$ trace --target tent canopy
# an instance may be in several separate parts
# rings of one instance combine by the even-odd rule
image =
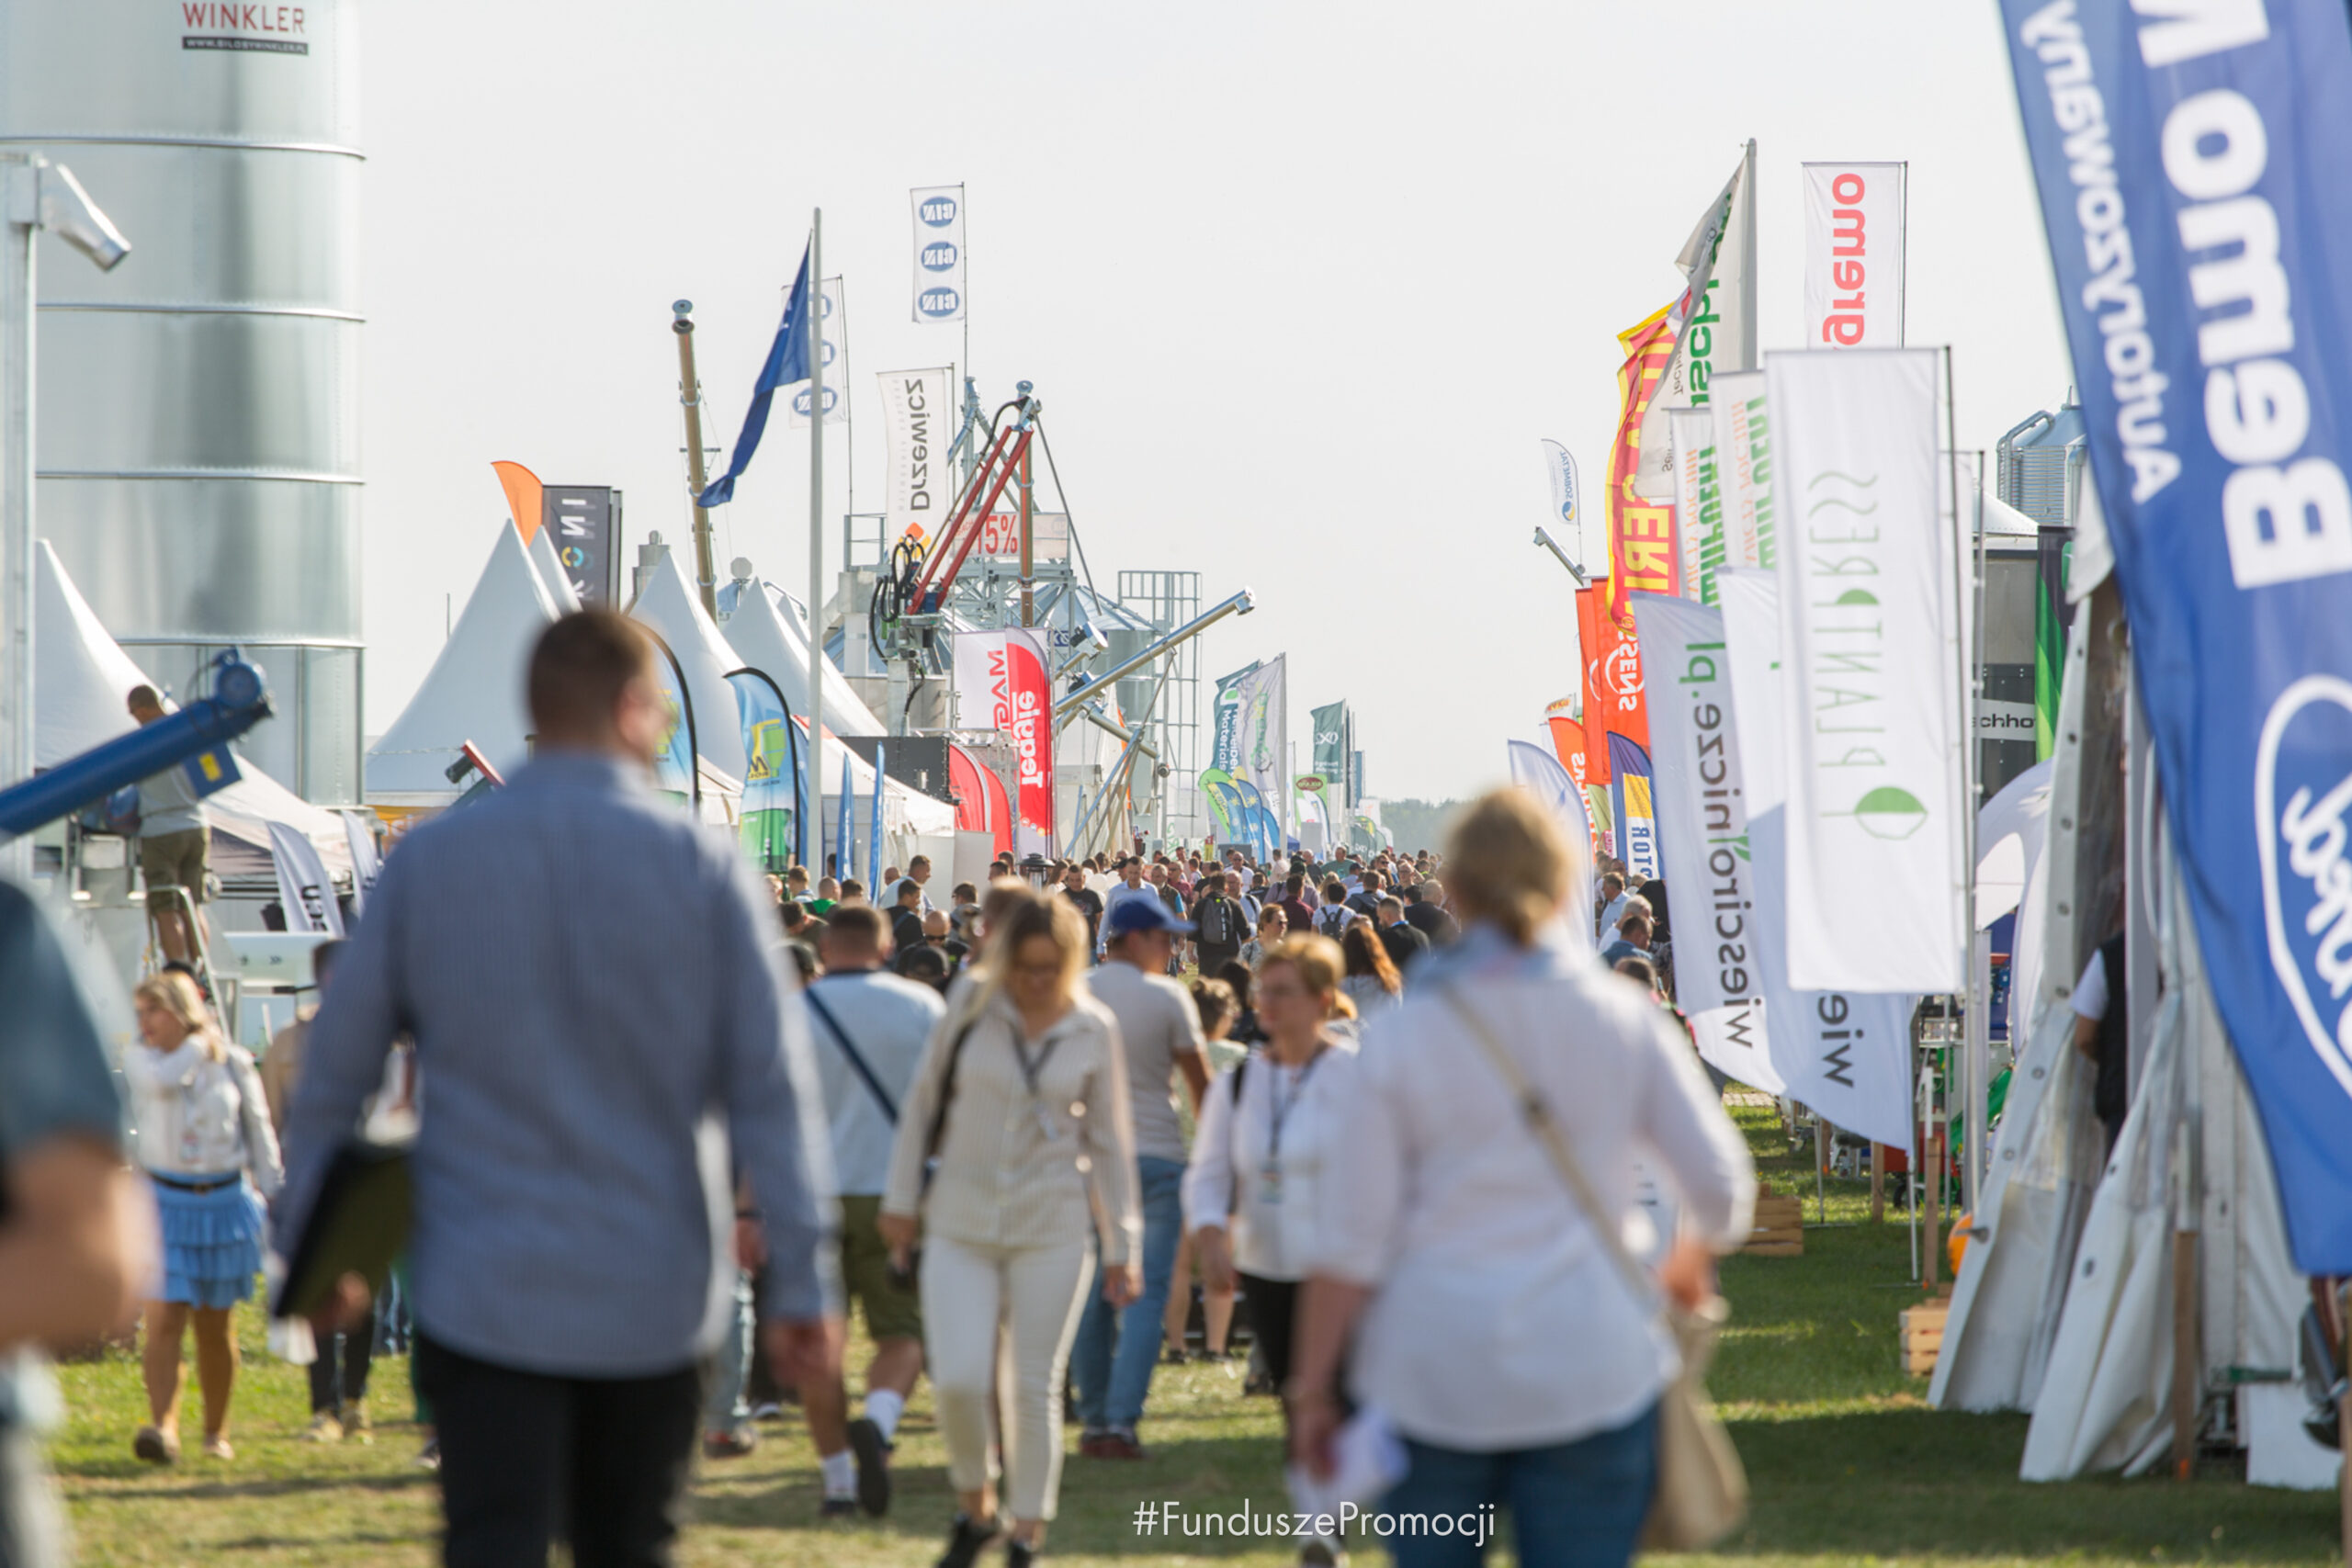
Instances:
[[[469,601],[428,673],[400,716],[367,753],[366,796],[372,804],[435,807],[454,802],[463,791],[445,774],[469,740],[503,773],[517,768],[527,759],[530,728],[525,689],[529,655],[540,633],[560,613],[513,524],[503,524]]]
[[[697,752],[723,772],[740,779],[747,771],[735,697],[725,675],[741,663],[703,608],[696,592],[687,584],[673,555],[664,553],[646,578],[628,614],[659,635],[678,661],[692,707]]]
[[[62,565],[48,540],[37,543],[35,635],[35,767],[50,768],[135,728],[124,701],[132,687],[153,683],[105,630]],[[351,870],[346,835],[337,816],[301,799],[240,755],[241,780],[210,796],[206,804],[213,827],[213,869],[224,877],[267,876],[273,871],[267,825],[277,821],[310,837],[331,874]]]

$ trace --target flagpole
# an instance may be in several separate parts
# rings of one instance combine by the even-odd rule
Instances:
[[[823,660],[821,618],[823,476],[822,342],[821,335],[821,209],[813,209],[807,263],[808,286],[804,300],[810,402],[810,488],[808,515],[808,591],[807,603],[808,651],[807,695],[813,769],[820,763],[823,715],[821,675]]]
[[[1757,235],[1759,213],[1756,178],[1757,141],[1751,138],[1746,144],[1743,190],[1749,210],[1741,239],[1742,279],[1742,313],[1741,340],[1736,346],[1743,370],[1758,367],[1757,284]]]

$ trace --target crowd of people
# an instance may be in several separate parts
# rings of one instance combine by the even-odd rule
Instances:
[[[194,1329],[205,1455],[229,1459],[234,1308],[312,1216],[328,1167],[364,1125],[405,1114],[413,1200],[398,1310],[441,1484],[450,1564],[541,1562],[560,1539],[579,1564],[669,1562],[693,1454],[717,1463],[752,1450],[763,1404],[798,1403],[830,1517],[889,1511],[899,1424],[927,1378],[956,1502],[939,1563],[966,1568],[998,1543],[1016,1568],[1039,1555],[1063,1485],[1068,1410],[1082,1463],[1142,1459],[1155,1370],[1168,1359],[1227,1356],[1245,1328],[1259,1387],[1278,1395],[1299,1472],[1327,1477],[1344,1422],[1385,1422],[1408,1457],[1387,1496],[1396,1513],[1508,1511],[1523,1563],[1626,1561],[1649,1503],[1657,1399],[1677,1369],[1656,1299],[1630,1292],[1524,1118],[1548,1103],[1615,1216],[1632,1213],[1636,1145],[1679,1193],[1681,1231],[1653,1248],[1659,1292],[1690,1303],[1712,1289],[1711,1257],[1744,1237],[1754,1184],[1747,1150],[1665,1007],[1664,889],[1631,893],[1612,865],[1588,916],[1577,846],[1518,791],[1477,801],[1441,855],[1163,852],[998,865],[944,896],[925,856],[864,884],[795,868],[764,882],[658,798],[647,773],[664,717],[649,643],[629,621],[592,610],[558,621],[534,651],[528,692],[539,751],[501,791],[408,835],[348,941],[320,953],[320,1007],[256,1062],[222,1035],[193,978],[164,972],[138,987],[139,1041],[122,1064],[151,1201],[138,1200],[96,1037],[31,908],[0,897],[0,966],[35,1001],[36,1047],[0,1054],[0,1148],[15,1201],[0,1231],[0,1281],[63,1225],[78,1239],[49,1314],[0,1289],[0,1350],[95,1332],[134,1286],[144,1292],[149,1420],[131,1438],[141,1459],[179,1460],[182,1336]],[[349,1280],[318,1320],[311,1439],[365,1440],[373,1306]],[[1400,1533],[1385,1545],[1406,1565],[1476,1562],[1464,1538]],[[844,1311],[857,1310],[873,1348],[855,1394],[842,1367]],[[16,1438],[20,1370],[0,1362],[0,1442]],[[21,1483],[0,1505],[0,1524],[39,1518]],[[1305,1540],[1303,1562],[1340,1562],[1341,1540]],[[1523,1096],[1486,1052],[1514,1056]]]

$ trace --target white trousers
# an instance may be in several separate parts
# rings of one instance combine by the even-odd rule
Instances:
[[[1000,1322],[1009,1329],[1010,1348],[1004,1460],[1008,1479],[1004,1502],[1015,1519],[1051,1519],[1055,1516],[1062,1459],[1062,1392],[1069,1351],[1094,1273],[1092,1236],[1083,1235],[1048,1247],[1002,1247],[932,1236],[923,1243],[920,1280],[927,1362],[948,1456],[952,1484],[959,1493],[978,1490],[991,1479],[989,1402],[997,1382]]]

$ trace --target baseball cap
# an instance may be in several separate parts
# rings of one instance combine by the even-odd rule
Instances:
[[[1193,923],[1178,919],[1156,897],[1125,897],[1114,907],[1107,918],[1105,931],[1106,941],[1136,932],[1162,931],[1181,934],[1192,932],[1195,929]]]

